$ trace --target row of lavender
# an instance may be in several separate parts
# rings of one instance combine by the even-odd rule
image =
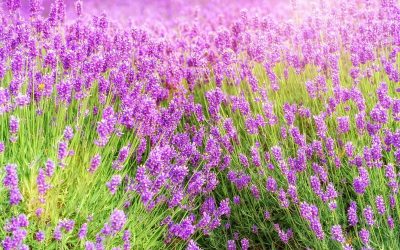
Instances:
[[[58,0],[51,5],[48,16],[42,16],[39,1],[31,0],[29,14],[20,15],[20,0],[5,1],[1,16],[0,45],[0,162],[4,167],[1,194],[8,199],[0,205],[5,214],[0,219],[4,225],[1,235],[3,249],[54,248],[119,249],[146,248],[137,240],[140,229],[135,223],[141,215],[131,213],[135,206],[144,206],[161,229],[160,237],[148,239],[172,248],[185,246],[190,249],[226,247],[232,249],[287,247],[328,249],[337,247],[369,249],[383,245],[394,248],[399,247],[398,171],[400,161],[400,102],[399,95],[400,7],[393,1],[321,2],[310,7],[293,1],[280,12],[260,1],[229,2],[225,1],[195,2],[198,8],[172,2],[168,11],[132,17],[128,26],[108,19],[106,14],[90,16],[83,11],[85,2],[75,1],[75,18],[65,17],[69,6]],[[99,199],[110,206],[96,212]],[[159,235],[159,230],[149,226],[145,231]],[[44,151],[36,156],[35,146]],[[83,207],[94,212],[90,217]],[[170,14],[179,13],[172,21]]]

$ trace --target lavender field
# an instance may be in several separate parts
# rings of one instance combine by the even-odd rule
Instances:
[[[97,0],[2,0],[0,15],[0,243],[3,250],[50,249],[123,250],[140,249],[226,249],[230,250],[263,249],[400,249],[400,206],[399,201],[400,157],[400,2],[395,0],[236,0],[151,0],[147,1]]]

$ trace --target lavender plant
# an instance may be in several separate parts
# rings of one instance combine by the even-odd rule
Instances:
[[[396,249],[400,247],[399,234],[400,209],[398,205],[400,153],[400,6],[395,0],[325,1],[213,1],[165,1],[123,2],[111,7],[107,1],[88,0],[43,2],[32,0],[25,6],[20,0],[6,0],[0,12],[0,187],[0,240],[3,249],[223,249]]]

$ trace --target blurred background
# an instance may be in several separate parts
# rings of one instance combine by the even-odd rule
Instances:
[[[197,11],[201,15],[213,15],[224,12],[227,5],[235,7],[239,10],[245,8],[252,6],[256,6],[265,13],[266,8],[274,15],[283,15],[290,5],[287,4],[290,0],[201,0],[191,0],[187,1],[183,0],[81,0],[83,4],[83,12],[87,15],[99,15],[105,12],[112,20],[135,21],[148,21],[154,18],[168,22],[172,21],[187,11]],[[67,10],[67,17],[74,17],[74,4],[76,0],[64,0]],[[49,11],[51,4],[55,2],[54,0],[37,0],[41,2],[43,7],[42,14],[46,15]],[[29,14],[29,6],[30,0],[21,0],[21,5],[22,13]],[[292,4],[298,5],[298,0],[292,0]],[[7,0],[1,1],[6,2]]]

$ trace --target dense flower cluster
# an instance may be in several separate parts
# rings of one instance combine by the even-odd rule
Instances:
[[[143,3],[127,3],[120,11],[96,12],[97,5],[107,1],[82,0],[70,1],[58,0],[42,6],[38,0],[30,0],[27,9],[17,0],[4,1],[0,15],[0,127],[0,160],[3,183],[0,192],[5,201],[0,206],[4,228],[0,235],[3,249],[54,248],[119,249],[153,249],[162,246],[197,250],[205,247],[235,249],[283,248],[346,249],[399,248],[398,168],[400,164],[400,6],[393,0],[323,1],[311,4],[307,1],[194,1],[190,3],[154,0]],[[137,15],[122,14],[124,8],[130,10]]]

